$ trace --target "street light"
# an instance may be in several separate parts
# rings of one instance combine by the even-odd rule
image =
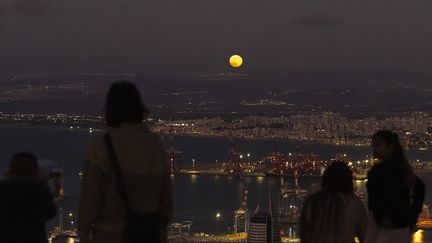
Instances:
[[[219,222],[221,215],[219,212],[217,213],[216,214],[217,228],[216,234],[218,235],[219,233]]]
[[[195,167],[195,159],[192,159],[192,163],[194,169]]]

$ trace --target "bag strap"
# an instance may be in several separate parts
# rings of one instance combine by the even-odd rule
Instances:
[[[105,141],[108,152],[110,163],[113,170],[115,176],[118,193],[121,195],[126,205],[126,207],[129,207],[129,200],[127,195],[126,188],[119,163],[118,158],[114,149],[114,148],[111,135],[107,132],[104,136]]]

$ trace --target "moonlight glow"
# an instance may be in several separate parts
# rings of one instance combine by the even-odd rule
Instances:
[[[243,60],[241,56],[239,55],[234,55],[230,57],[229,62],[232,67],[237,68],[241,66],[243,62]]]

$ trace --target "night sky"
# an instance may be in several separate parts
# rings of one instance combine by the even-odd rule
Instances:
[[[404,0],[271,0],[178,0],[156,1],[128,0],[0,0],[0,75],[21,74],[103,72],[164,73],[208,73],[229,70],[227,60],[231,54],[242,54],[245,64],[242,68],[246,72],[273,71],[282,72],[289,69],[366,68],[388,68],[431,73],[432,53],[432,0]]]

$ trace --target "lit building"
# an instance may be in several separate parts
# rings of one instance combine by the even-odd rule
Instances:
[[[277,206],[273,202],[269,194],[268,212],[260,211],[260,206],[258,205],[256,210],[254,216],[251,217],[249,225],[249,229],[247,241],[249,243],[280,243],[281,241],[280,227],[279,218],[279,211]]]
[[[270,215],[266,212],[257,212],[250,220],[250,228],[248,234],[247,242],[250,243],[267,243],[271,242],[271,219]]]
[[[248,192],[246,189],[244,193],[244,198],[241,207],[237,210],[235,211],[234,220],[235,218],[234,227],[234,233],[239,233],[248,232],[249,224],[249,214],[247,206],[247,200]]]
[[[271,196],[269,193],[269,211],[271,219],[270,236],[270,241],[267,242],[271,243],[280,243],[281,241],[280,225],[279,218],[279,210],[276,202],[275,204],[271,198]]]

